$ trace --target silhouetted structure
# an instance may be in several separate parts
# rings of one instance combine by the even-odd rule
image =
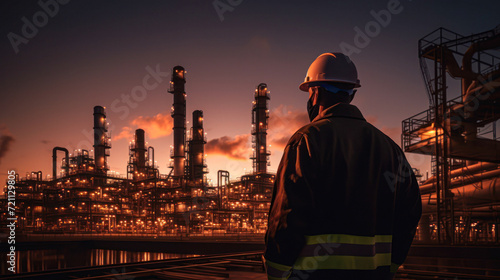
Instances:
[[[41,172],[33,172],[16,182],[18,226],[17,230],[35,232],[58,232],[73,233],[90,232],[188,234],[264,233],[275,175],[266,173],[267,154],[265,147],[260,154],[259,171],[254,174],[244,176],[236,182],[229,182],[229,172],[225,171],[224,180],[213,186],[206,181],[207,168],[204,151],[206,140],[203,124],[203,113],[200,109],[193,112],[193,126],[186,142],[186,121],[185,117],[186,103],[184,67],[174,67],[170,91],[173,95],[174,102],[172,116],[174,120],[171,170],[168,175],[160,174],[155,161],[154,148],[146,144],[146,132],[142,129],[137,129],[129,147],[129,158],[126,177],[108,170],[107,159],[111,146],[108,134],[105,109],[100,106],[94,107],[94,151],[77,150],[70,154],[65,148],[55,147],[53,154],[53,177],[44,181]],[[261,84],[255,96],[265,107],[253,107],[254,120],[263,123],[256,133],[264,137],[255,142],[259,145],[265,145],[265,131],[268,117],[267,102],[269,98],[265,84]],[[57,151],[65,151],[65,157],[60,161],[61,171],[57,174]],[[2,198],[1,203],[6,207],[7,200]],[[1,213],[2,221],[6,221],[6,215]]]
[[[267,173],[267,166],[270,164],[269,161],[270,152],[268,152],[267,141],[267,136],[269,113],[268,104],[270,97],[269,92],[265,83],[260,83],[255,90],[255,98],[252,109],[252,141],[253,155],[251,158],[253,161],[253,169],[254,173]]]
[[[500,177],[500,143],[496,134],[496,123],[500,116],[500,58],[489,51],[500,46],[500,34],[495,30],[464,36],[440,27],[419,41],[419,51],[420,65],[429,95],[430,109],[403,121],[403,147],[406,152],[420,153],[432,156],[432,177],[425,181],[421,187],[423,207],[423,214],[419,228],[421,240],[427,242],[435,241],[439,243],[454,244],[462,244],[474,242],[500,242],[497,231],[500,224]],[[462,88],[457,97],[449,100],[449,76],[461,79]],[[456,61],[461,58],[461,65]]]

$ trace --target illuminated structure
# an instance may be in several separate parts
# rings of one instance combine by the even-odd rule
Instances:
[[[267,173],[267,166],[270,165],[269,160],[270,153],[268,152],[267,141],[267,134],[269,114],[268,104],[270,97],[269,92],[265,83],[260,83],[255,90],[255,100],[253,101],[252,114],[252,141],[253,155],[251,158],[253,161],[253,169],[254,173]]]
[[[425,242],[435,242],[447,244],[464,244],[478,242],[493,242],[500,243],[498,232],[500,220],[500,141],[496,134],[497,121],[500,117],[500,58],[491,50],[500,48],[500,36],[498,29],[465,36],[440,28],[419,40],[419,52],[420,64],[429,95],[430,109],[403,121],[403,147],[406,152],[420,153],[432,156],[432,176],[421,185],[423,213],[419,228],[419,239]],[[456,98],[448,99],[448,92],[454,87],[447,75],[461,80],[461,91]],[[457,60],[461,58],[461,66]]]
[[[100,106],[95,106],[94,109],[94,145],[95,171],[99,173],[106,173],[109,169],[107,163],[107,158],[110,154],[109,155],[109,150],[111,147],[111,140],[107,133],[108,123],[106,122],[106,118],[105,109]]]
[[[204,150],[206,138],[203,126],[203,112],[199,110],[193,111],[193,125],[186,142],[185,119],[186,97],[184,90],[184,67],[174,67],[170,92],[175,96],[172,114],[174,125],[171,172],[167,175],[161,174],[155,162],[154,148],[147,146],[145,130],[136,129],[134,139],[130,142],[126,176],[121,176],[108,169],[107,160],[111,146],[107,128],[105,107],[94,106],[94,151],[78,150],[69,153],[66,148],[55,147],[53,151],[53,176],[43,181],[42,172],[34,172],[16,180],[18,226],[17,230],[27,232],[102,233],[127,233],[186,234],[205,235],[239,233],[265,233],[274,179],[274,175],[266,172],[268,151],[264,148],[257,161],[259,167],[254,173],[242,176],[240,180],[230,183],[228,171],[219,171],[221,179],[216,186],[209,185],[205,176],[207,172]],[[262,122],[261,129],[251,131],[264,136],[256,141],[257,145],[265,145],[265,132],[268,117],[267,102],[269,98],[266,84],[260,84],[255,95],[256,100],[264,100],[265,108],[253,107],[253,121]],[[64,157],[58,162],[57,152],[64,152]],[[0,215],[2,223],[6,221],[5,212]],[[1,203],[6,204],[7,200],[2,198]]]
[[[204,146],[207,142],[206,137],[203,126],[203,113],[200,109],[193,112],[192,118],[193,126],[188,137],[187,146],[187,161],[186,176],[189,181],[201,184],[206,184],[205,175],[208,171],[205,158],[204,150]]]
[[[180,178],[184,176],[185,160],[186,125],[186,95],[184,87],[186,82],[185,77],[185,69],[181,66],[176,66],[173,70],[171,83],[169,92],[174,95],[174,101],[171,114],[173,118],[173,141],[173,151],[170,156],[173,160],[173,170],[175,178]]]
[[[141,129],[137,129],[135,133],[135,138],[130,144],[130,151],[129,156],[130,156],[128,164],[127,173],[132,175],[131,176],[134,182],[141,181],[149,178],[157,176],[158,168],[155,163],[154,156],[154,147],[146,147],[145,136],[145,131]]]

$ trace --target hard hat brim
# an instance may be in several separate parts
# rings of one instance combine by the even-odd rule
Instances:
[[[319,80],[310,81],[301,83],[298,88],[302,91],[308,92],[310,85],[310,84],[320,82],[332,82],[345,83],[354,85],[354,88],[358,88],[361,87],[360,83],[352,83],[352,81],[342,80],[323,79],[319,79]]]

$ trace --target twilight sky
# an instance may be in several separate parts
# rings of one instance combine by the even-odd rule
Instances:
[[[232,180],[251,170],[250,152],[251,104],[255,87],[260,83],[267,83],[271,94],[270,106],[271,116],[269,136],[271,147],[271,170],[276,171],[284,144],[294,131],[307,122],[306,109],[307,94],[297,90],[310,64],[320,53],[345,50],[356,65],[362,85],[353,102],[370,122],[400,143],[401,121],[428,108],[428,101],[418,63],[417,40],[441,26],[464,35],[493,29],[499,24],[500,1],[410,1],[265,1],[261,0],[171,1],[77,1],[59,0],[21,1],[1,0],[0,51],[0,87],[2,108],[0,112],[0,180],[4,182],[7,170],[14,169],[23,176],[30,171],[43,171],[44,176],[51,173],[51,151],[55,145],[70,149],[90,148],[94,105],[106,106],[113,143],[109,164],[114,171],[125,174],[129,143],[136,128],[144,128],[149,145],[154,146],[161,173],[168,173],[169,148],[172,143],[170,108],[174,97],[167,92],[171,69],[178,64],[186,68],[187,118],[190,122],[192,110],[203,110],[205,127],[209,143],[207,147],[209,177],[215,181],[217,169],[229,170]],[[411,164],[424,172],[429,169],[429,157],[407,155]],[[146,93],[137,94],[149,74]]]

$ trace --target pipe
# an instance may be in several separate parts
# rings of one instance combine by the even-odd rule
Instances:
[[[462,59],[462,68],[459,68],[458,64],[452,52],[448,49],[443,49],[443,56],[442,60],[446,60],[446,69],[451,76],[455,78],[459,77],[462,78],[462,105],[474,99],[476,92],[475,90],[470,90],[475,81],[479,81],[482,77],[481,73],[475,73],[472,69],[472,61],[474,54],[478,52],[500,47],[500,35],[493,35],[493,36],[482,41],[475,42],[469,46]],[[477,126],[475,123],[463,122],[464,130],[464,138],[468,141],[476,139],[477,135]],[[468,105],[462,107],[466,110],[462,113],[467,116],[471,113]],[[481,82],[484,83],[484,77]],[[490,85],[491,88],[494,85]]]
[[[185,69],[181,66],[175,66],[173,69],[170,92],[174,95],[173,110],[172,115],[174,124],[173,127],[173,146],[174,152],[172,156],[174,163],[174,177],[179,178],[185,176],[185,148],[186,126],[186,95],[184,87],[186,82],[185,77]]]
[[[500,47],[500,35],[496,35],[486,40],[481,41],[471,44],[467,51],[465,53],[462,60],[462,70],[472,72],[472,59],[474,54],[478,52],[487,50]],[[471,84],[473,80],[470,77],[462,79],[462,88],[464,92],[468,89]],[[467,100],[467,97],[464,93],[463,97],[463,101]]]
[[[474,205],[483,205],[487,202],[488,203],[500,203],[500,177],[499,177],[483,181],[481,184],[482,189],[478,189],[474,184],[467,185],[461,188],[452,189],[456,195],[457,199],[461,200],[467,205],[473,206]]]
[[[68,176],[69,174],[69,153],[67,149],[62,147],[54,147],[53,150],[53,180],[57,179],[57,151],[63,151],[65,154],[65,158],[66,164],[64,168],[66,171],[65,176]]]
[[[489,206],[473,206],[469,208],[459,209],[454,209],[455,216],[471,216],[475,218],[483,218],[500,217],[500,205],[491,205]],[[435,214],[436,210],[436,204],[422,204],[422,217],[427,216],[431,214]]]
[[[450,174],[450,178],[452,178],[461,175],[461,174],[466,172],[475,173],[481,171],[485,171],[497,168],[500,166],[498,164],[486,162],[481,162],[483,163],[471,164],[473,165],[468,165],[464,168],[459,168],[452,170]],[[434,183],[436,180],[436,176],[433,176],[422,183],[425,185],[427,184]]]
[[[151,162],[150,166],[153,168],[157,168],[155,167],[154,152],[154,148],[151,146],[149,146],[148,149],[148,163],[149,161]]]
[[[500,212],[500,205],[490,205],[486,206],[474,206],[469,209],[465,210],[462,211],[467,212]]]
[[[468,71],[460,68],[460,67],[452,52],[448,49],[447,48],[443,48],[444,56],[444,58],[446,62],[446,68],[449,74],[454,78],[464,78],[472,80],[477,79],[480,75],[472,71],[473,70]],[[464,88],[462,94],[463,96],[465,93]]]
[[[500,169],[496,169],[494,170],[482,173],[478,175],[473,175],[469,178],[465,179],[467,183],[471,184],[487,179],[494,177],[500,176]],[[426,194],[434,192],[436,187],[435,182],[433,183],[425,184],[420,186],[420,190],[421,194]],[[451,181],[450,186],[451,187],[455,188],[460,187],[463,185],[464,179],[459,178],[461,179],[456,179]]]
[[[493,71],[486,74],[480,79],[473,80],[463,94],[463,100],[464,104],[472,103],[476,101],[475,99],[484,100],[488,99],[492,101],[499,98],[500,69],[498,69]],[[465,107],[465,111],[470,111],[470,108]],[[467,106],[473,108],[474,104]]]
[[[456,188],[449,191],[453,194],[454,204],[459,205],[461,209],[468,208],[487,207],[487,205],[491,205],[500,204],[500,179],[499,177],[483,181],[481,189],[478,189],[476,185],[471,184],[464,186],[461,188]],[[430,202],[436,199],[436,193],[430,193],[428,194],[422,195],[422,205],[424,213],[434,213],[436,210],[436,206],[435,202]]]

